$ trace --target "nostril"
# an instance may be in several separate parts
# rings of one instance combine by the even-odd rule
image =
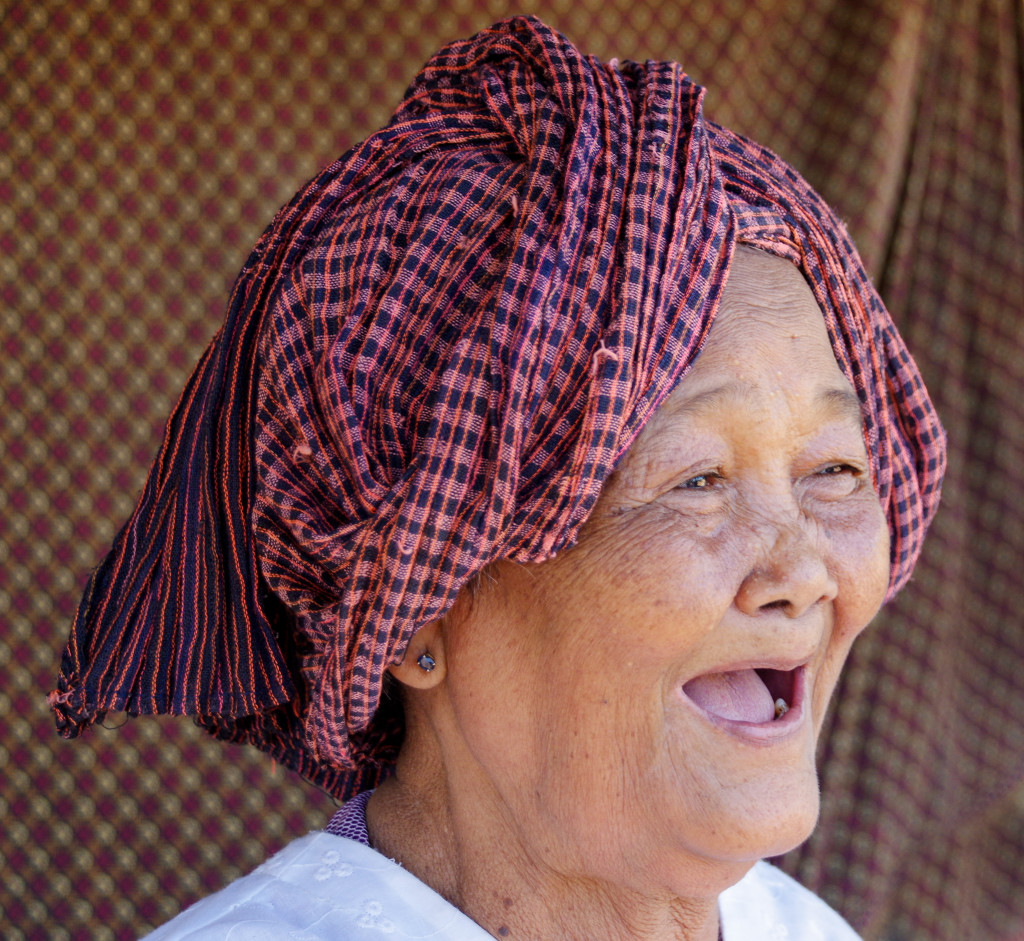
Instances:
[[[834,580],[823,564],[812,569],[789,571],[779,568],[760,568],[753,571],[745,578],[738,591],[736,598],[738,607],[746,614],[753,615],[779,612],[790,618],[798,618],[817,605],[826,604],[835,597],[836,589]]]

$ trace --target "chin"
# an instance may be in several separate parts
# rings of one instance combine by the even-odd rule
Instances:
[[[759,859],[775,857],[787,853],[803,844],[812,834],[817,825],[819,813],[819,801],[816,792],[812,807],[804,808],[804,813],[795,815],[793,819],[787,821],[785,826],[779,828],[779,832],[773,838],[766,840],[762,846],[758,855]]]
[[[717,821],[716,826],[689,845],[697,854],[719,862],[751,865],[758,860],[782,855],[805,842],[816,828],[820,806],[819,786],[816,774],[812,766],[804,769],[791,769],[757,777],[755,782],[736,790],[724,789],[718,800],[707,802],[709,816],[705,818]]]
[[[820,796],[813,764],[742,777],[721,774],[714,780],[690,778],[685,788],[678,782],[661,790],[662,800],[652,799],[653,788],[645,790],[630,803],[642,814],[623,814],[597,832],[592,828],[596,817],[608,821],[608,815],[589,813],[579,822],[587,849],[575,861],[582,871],[617,885],[630,886],[644,893],[667,891],[681,898],[713,898],[742,879],[757,861],[786,853],[807,840],[817,824]]]
[[[683,888],[710,896],[719,894],[742,879],[757,861],[783,855],[806,841],[816,827],[818,803],[815,799],[813,810],[809,807],[786,814],[781,818],[772,820],[747,821],[747,831],[735,834],[739,838],[726,844],[707,848],[704,866],[696,868],[687,867]],[[694,884],[694,876],[698,874],[698,885]]]
[[[741,820],[734,817],[734,831],[738,838],[727,856],[751,862],[784,854],[799,846],[809,838],[817,824],[820,807],[820,797],[817,776],[813,769],[805,772],[782,775],[774,782],[767,782],[752,805],[748,804]]]

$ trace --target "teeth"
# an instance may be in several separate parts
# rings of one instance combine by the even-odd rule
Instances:
[[[778,719],[785,715],[789,711],[789,707],[785,699],[780,697],[781,698],[776,699],[774,704],[775,710],[775,718]]]

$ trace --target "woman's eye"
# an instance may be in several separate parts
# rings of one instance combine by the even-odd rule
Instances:
[[[819,482],[814,489],[823,499],[834,499],[850,495],[857,490],[863,477],[863,472],[860,467],[845,463],[837,463],[824,466],[813,474],[810,480]]]
[[[700,490],[711,489],[718,480],[720,480],[720,475],[713,473],[708,473],[695,476],[686,480],[682,485],[682,489],[689,489]]]
[[[859,476],[860,472],[858,468],[848,464],[839,463],[827,466],[818,472],[820,476],[838,476],[848,474],[855,476]]]

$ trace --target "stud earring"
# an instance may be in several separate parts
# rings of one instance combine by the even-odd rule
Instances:
[[[424,652],[417,660],[419,667],[425,672],[430,672],[434,670],[436,665],[436,662],[429,652]]]

